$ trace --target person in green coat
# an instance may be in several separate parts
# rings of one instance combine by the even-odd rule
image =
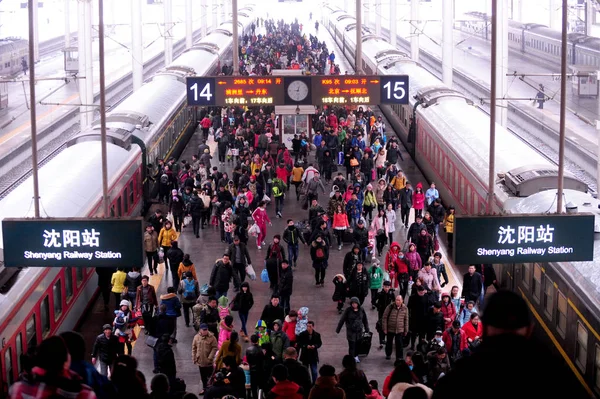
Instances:
[[[373,263],[368,272],[370,276],[370,283],[371,297],[372,309],[376,309],[376,303],[377,295],[383,284],[384,276],[383,270],[379,267],[379,262],[375,259]]]

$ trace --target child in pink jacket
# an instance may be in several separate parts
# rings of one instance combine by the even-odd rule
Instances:
[[[231,333],[233,330],[233,316],[229,315],[222,320],[220,324],[220,328],[218,340],[218,349],[220,349],[223,343],[224,342],[230,339]]]

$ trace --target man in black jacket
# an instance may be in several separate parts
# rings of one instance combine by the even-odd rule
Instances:
[[[469,301],[477,302],[481,295],[483,287],[483,283],[481,274],[475,271],[475,265],[470,265],[468,269],[468,273],[464,274],[463,279],[463,287],[461,296],[465,298],[465,303]]]
[[[353,232],[353,237],[355,245],[358,245],[360,249],[361,259],[364,262],[366,259],[369,244],[368,239],[368,229],[364,226],[364,222],[362,218],[357,222],[357,228]]]
[[[423,222],[423,217],[419,215],[417,215],[414,222],[411,224],[407,234],[407,237],[410,242],[416,244],[418,240],[418,237],[422,228],[426,228],[425,224]]]
[[[202,215],[204,208],[204,204],[202,200],[198,195],[198,194],[195,190],[191,197],[190,201],[188,205],[188,211],[192,218],[193,234],[199,239],[199,230],[201,226],[204,230],[204,227],[201,223]]]
[[[245,374],[241,367],[237,365],[235,357],[231,356],[226,356],[223,360],[223,373],[225,374],[225,378],[228,380],[233,392],[233,395],[237,398],[241,398],[246,396],[245,393]]]
[[[288,380],[295,383],[301,387],[303,391],[303,397],[308,398],[313,383],[310,376],[307,368],[301,363],[297,359],[298,354],[295,348],[289,347],[284,350],[283,357],[283,365],[287,368],[289,376]]]
[[[210,278],[209,285],[215,288],[216,292],[216,297],[227,296],[230,282],[233,278],[234,287],[237,292],[240,286],[239,275],[235,272],[231,262],[229,253],[225,253],[222,258],[217,260],[213,267]]]
[[[217,299],[212,296],[208,298],[207,306],[201,311],[200,316],[200,324],[207,324],[208,330],[216,336],[219,334],[218,329],[218,325],[220,321],[220,316],[217,307]]]
[[[170,335],[164,333],[159,339],[156,348],[157,363],[159,372],[165,374],[169,379],[171,385],[172,387],[174,382],[175,382],[177,370],[173,349],[169,343]]]
[[[318,376],[317,367],[319,360],[318,349],[322,346],[322,342],[320,334],[314,330],[314,321],[308,321],[306,330],[300,333],[297,337],[297,344],[300,351],[300,362],[306,367],[310,369],[312,377],[312,383],[314,384]]]
[[[293,270],[289,266],[289,262],[285,259],[281,261],[281,267],[279,279],[278,290],[279,295],[281,299],[281,306],[284,310],[284,314],[288,314],[290,310],[290,300],[293,290]]]
[[[273,294],[271,297],[270,303],[265,306],[261,315],[260,319],[266,323],[269,330],[273,328],[273,322],[278,319],[283,320],[285,319],[285,315],[284,310],[280,305],[280,296]]]
[[[383,322],[382,318],[385,310],[391,303],[395,302],[395,297],[396,295],[394,291],[391,287],[391,281],[383,281],[383,289],[377,294],[376,301],[376,305],[378,313],[378,318],[377,329],[379,336],[379,349],[382,349],[386,342],[386,335],[383,331]]]
[[[287,243],[288,247],[288,258],[294,268],[297,264],[297,260],[299,252],[299,243],[300,241],[306,245],[306,242],[302,234],[296,227],[292,219],[288,219],[287,222],[288,227],[284,231],[282,239]]]
[[[396,165],[399,157],[402,161],[404,161],[403,157],[401,153],[400,149],[395,141],[392,141],[391,144],[387,150],[386,159],[391,165]]]
[[[233,264],[233,269],[238,275],[240,284],[245,281],[246,275],[246,267],[252,263],[247,246],[241,242],[240,237],[236,236],[233,239],[233,244],[230,245],[227,251],[229,255],[230,259]],[[238,290],[240,286],[234,286],[235,289]]]
[[[171,247],[165,255],[169,261],[170,269],[173,281],[172,287],[178,288],[180,280],[179,281],[178,269],[180,264],[183,260],[184,256],[184,252],[178,247],[178,242],[172,240]]]
[[[408,225],[410,210],[412,207],[412,201],[413,191],[410,182],[406,182],[405,187],[400,190],[398,195],[400,204],[401,216],[401,223],[408,229]]]
[[[100,365],[99,370],[100,374],[107,376],[109,367],[112,367],[113,362],[117,355],[119,344],[118,339],[112,332],[112,326],[106,323],[103,327],[103,333],[97,336],[92,351],[92,362],[94,366],[98,361]]]
[[[433,307],[428,311],[427,324],[427,340],[430,341],[435,337],[436,331],[443,331],[445,326],[445,322],[441,311],[442,303],[438,301],[434,303]]]

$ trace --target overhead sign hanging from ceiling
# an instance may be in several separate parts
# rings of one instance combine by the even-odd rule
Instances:
[[[470,216],[457,216],[455,221],[454,240],[455,264],[487,264],[546,262],[575,261],[592,261],[594,254],[594,216],[590,214],[564,215],[552,214],[554,215],[532,215]]]
[[[71,219],[3,219],[2,224],[4,262],[6,267],[130,267],[143,265],[143,222],[142,218],[126,219],[89,219],[73,218]]]
[[[360,75],[343,75],[309,76],[234,76],[204,77],[188,77],[186,81],[188,106],[230,106],[234,105],[247,106],[274,105],[351,105],[408,104],[409,88],[409,77],[405,75],[388,75],[382,76]]]

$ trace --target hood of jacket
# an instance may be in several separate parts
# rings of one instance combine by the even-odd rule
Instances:
[[[390,245],[390,249],[394,249],[395,247],[399,252],[401,249],[401,247],[398,242],[392,242],[391,247]]]
[[[134,279],[135,279],[140,276],[140,273],[136,271],[130,271],[129,273],[128,271],[128,276]]]
[[[309,308],[307,307],[300,307],[298,311],[298,318],[306,317],[309,311]]]
[[[423,186],[421,182],[418,182],[416,186],[416,188],[418,188],[422,189]]]
[[[321,376],[317,378],[315,385],[319,387],[320,388],[335,388],[338,383],[337,379],[335,376],[331,376],[325,377]]]
[[[300,387],[295,383],[291,381],[286,380],[286,381],[279,381],[271,391],[273,393],[279,396],[284,397],[294,397],[298,391]]]
[[[167,300],[172,299],[177,297],[178,296],[174,293],[166,293],[168,294],[164,294],[160,295],[160,299],[163,300]]]
[[[335,277],[340,277],[343,282],[346,283],[346,279],[344,275],[342,274],[336,274]]]
[[[384,183],[382,184],[386,185],[386,183],[385,179],[381,178],[378,180],[378,184]]]
[[[193,262],[190,260],[186,260],[188,259],[182,261],[182,262],[184,266],[188,267],[193,265]]]

